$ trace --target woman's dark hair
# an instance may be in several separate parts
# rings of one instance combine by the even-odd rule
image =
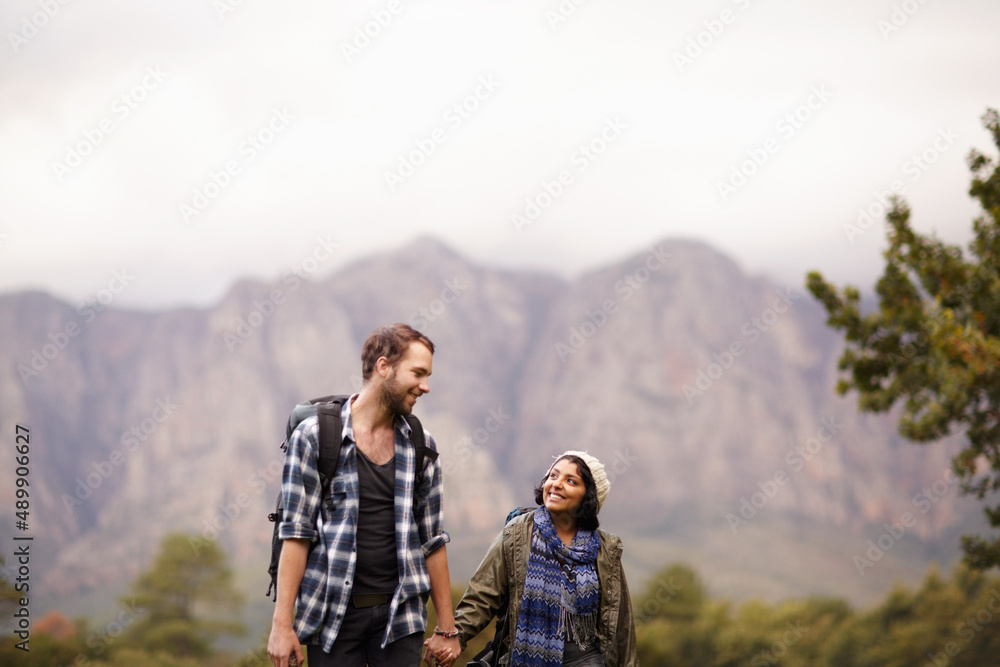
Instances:
[[[568,455],[558,459],[553,465],[560,460],[566,460],[576,464],[585,485],[585,493],[580,505],[574,511],[578,527],[584,530],[596,530],[599,526],[599,521],[597,516],[599,509],[596,487],[593,477],[589,468],[580,457],[573,455]],[[534,490],[536,504],[543,505],[543,486],[548,477],[548,472]]]

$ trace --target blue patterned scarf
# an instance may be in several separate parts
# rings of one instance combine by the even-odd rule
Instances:
[[[547,509],[543,505],[534,514],[534,528],[523,597],[512,647],[511,667],[558,667],[562,665],[564,640],[574,640],[584,648],[593,643],[597,635],[600,589],[595,565],[600,543],[595,531],[578,530],[570,546],[565,545],[558,536]]]

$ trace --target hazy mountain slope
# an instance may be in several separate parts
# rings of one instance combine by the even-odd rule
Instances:
[[[306,397],[357,390],[360,385],[360,345],[375,325],[406,320],[428,334],[437,345],[431,393],[418,401],[417,413],[433,434],[445,461],[448,527],[453,536],[453,569],[467,577],[510,506],[530,501],[532,487],[553,455],[567,448],[587,449],[607,462],[615,484],[602,519],[614,531],[633,536],[633,565],[655,569],[665,543],[738,567],[743,549],[759,554],[763,543],[801,569],[818,560],[825,530],[842,551],[833,561],[850,571],[852,555],[907,510],[919,517],[908,535],[953,540],[955,529],[971,515],[968,505],[944,501],[922,514],[914,494],[944,477],[948,447],[914,447],[897,439],[891,417],[857,416],[853,399],[833,395],[840,344],[804,290],[745,275],[734,263],[702,243],[667,241],[569,282],[536,273],[498,270],[474,264],[433,240],[423,239],[401,249],[357,262],[316,283],[290,273],[273,285],[240,282],[215,307],[148,313],[106,310],[91,317],[41,293],[0,296],[0,428],[12,442],[16,423],[32,429],[32,531],[46,547],[37,553],[42,590],[69,592],[127,579],[145,565],[163,533],[184,528],[221,541],[242,566],[264,562],[271,527],[264,519],[277,492],[284,424],[290,406]],[[0,499],[13,507],[13,468],[0,467]],[[812,527],[760,535],[773,522]],[[766,564],[741,561],[758,576]],[[21,376],[34,359],[39,370]]]

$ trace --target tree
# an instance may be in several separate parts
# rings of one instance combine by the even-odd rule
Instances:
[[[692,622],[701,614],[707,598],[706,587],[698,573],[689,565],[682,563],[672,563],[653,576],[643,591],[636,599],[635,604],[637,624],[657,617],[675,621]]]
[[[674,563],[665,567],[653,576],[634,600],[637,647],[641,664],[666,665],[712,665],[716,652],[716,640],[721,630],[729,624],[727,605],[713,606],[709,604],[706,587],[698,573],[685,563]]]
[[[15,576],[15,570],[6,566],[4,557],[0,554],[0,610],[5,616],[8,609],[16,606],[21,596],[10,582],[14,580]]]
[[[862,314],[858,289],[847,285],[841,293],[817,272],[808,273],[807,288],[826,308],[829,326],[845,332],[846,346],[838,367],[849,374],[836,385],[840,395],[856,389],[861,411],[883,412],[902,402],[899,431],[906,439],[922,443],[935,441],[951,433],[964,430],[966,445],[952,460],[952,469],[960,480],[962,491],[981,500],[1000,490],[1000,164],[973,149],[967,159],[973,176],[969,193],[982,206],[983,214],[974,221],[968,257],[960,248],[915,232],[910,225],[910,208],[896,196],[887,215],[889,248],[884,252],[886,267],[876,286],[878,309]],[[966,562],[979,569],[1000,565],[1000,537],[963,536],[962,543]],[[990,108],[981,119],[1000,150],[1000,113]],[[991,526],[1000,529],[1000,504],[983,508]]]
[[[143,612],[128,634],[127,642],[130,646],[153,652],[159,651],[175,657],[205,657],[212,654],[212,641],[220,634],[243,634],[243,624],[202,617],[203,612],[230,612],[238,610],[244,600],[234,586],[232,572],[228,565],[226,555],[215,542],[200,541],[197,549],[192,548],[191,537],[181,534],[172,534],[165,537],[151,568],[139,576],[132,586],[132,594],[122,601]]]

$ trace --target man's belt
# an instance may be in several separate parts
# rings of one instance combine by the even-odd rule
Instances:
[[[388,602],[392,599],[392,594],[357,594],[351,596],[352,601],[355,608],[367,608],[383,604]]]

